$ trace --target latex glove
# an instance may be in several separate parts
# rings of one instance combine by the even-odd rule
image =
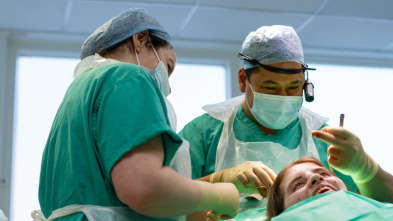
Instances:
[[[230,183],[217,183],[213,184],[206,182],[200,181],[196,181],[198,185],[199,185],[201,189],[202,195],[201,201],[196,211],[211,209],[215,211],[220,214],[224,214],[224,215],[227,219],[235,217],[237,215],[240,201],[239,200],[239,193],[234,185]]]
[[[332,145],[328,149],[328,154],[330,155],[328,158],[328,163],[334,168],[343,174],[350,175],[357,184],[365,183],[369,181],[374,178],[378,170],[378,165],[364,150],[361,143],[360,139],[356,135],[341,127],[325,127],[320,131],[313,131],[312,135],[318,139]]]
[[[222,214],[216,213],[217,212],[211,210],[211,212],[210,210],[207,214],[207,218],[206,221],[215,221],[224,220],[225,218]]]
[[[263,197],[267,197],[268,190],[272,185],[277,175],[268,167],[259,161],[247,161],[235,167],[219,171],[214,173],[210,175],[210,183],[225,182],[229,182],[234,184],[240,193],[254,193],[259,192]],[[266,186],[266,188],[259,188],[263,186]]]

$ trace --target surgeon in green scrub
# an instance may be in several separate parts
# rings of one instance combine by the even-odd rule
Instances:
[[[239,194],[234,184],[228,183],[213,184],[192,180],[189,161],[188,143],[175,133],[176,114],[166,97],[170,92],[168,79],[176,65],[176,55],[167,32],[146,10],[133,8],[125,11],[111,19],[96,30],[83,43],[80,54],[82,60],[75,69],[74,80],[69,87],[55,117],[43,155],[40,178],[39,193],[39,200],[42,211],[35,211],[32,215],[35,220],[42,220],[60,218],[57,220],[119,220],[183,220],[186,214],[200,210],[211,209],[227,215],[229,219],[237,214],[239,203]]]
[[[239,212],[266,204],[267,191],[271,186],[276,176],[287,164],[304,156],[313,156],[321,161],[328,168],[327,144],[312,137],[311,132],[326,126],[327,119],[303,107],[303,94],[304,88],[308,88],[306,92],[310,94],[310,83],[306,84],[308,67],[304,60],[303,50],[300,39],[292,27],[279,25],[261,27],[255,31],[250,32],[243,42],[239,56],[242,61],[242,66],[238,71],[239,90],[245,94],[219,104],[207,105],[202,108],[208,113],[198,117],[189,123],[180,131],[179,135],[189,141],[192,166],[192,178],[213,183],[224,182],[234,183],[242,194]],[[338,176],[344,181],[351,191],[359,190],[350,177],[337,172]],[[248,193],[260,193],[264,199],[250,200]],[[204,218],[194,218],[199,220]]]

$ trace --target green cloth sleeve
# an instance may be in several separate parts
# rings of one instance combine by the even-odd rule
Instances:
[[[193,120],[184,127],[178,134],[190,143],[190,150],[192,169],[192,179],[197,179],[209,175],[215,171],[216,152],[218,144],[221,134],[223,126],[222,122],[213,118],[207,114],[203,114]]]
[[[100,97],[98,97],[94,107],[92,116],[93,126],[96,130],[93,129],[93,137],[95,134],[99,153],[103,162],[106,176],[110,177],[110,172],[114,164],[126,153],[144,144],[160,134],[162,135],[165,154],[164,165],[168,165],[182,142],[181,138],[172,130],[169,124],[165,102],[158,88],[153,81],[147,74],[136,73],[132,73],[132,77],[126,80],[117,82],[107,90],[102,92]],[[129,70],[122,68],[115,70],[119,72]]]

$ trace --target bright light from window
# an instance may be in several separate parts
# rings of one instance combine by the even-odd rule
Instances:
[[[177,133],[189,122],[205,112],[201,109],[203,105],[221,102],[226,99],[226,83],[225,70],[223,66],[207,65],[177,64],[174,72],[169,80],[171,87],[171,93],[168,97],[175,109],[177,116]]]
[[[17,62],[15,109],[15,134],[14,139],[12,181],[11,204],[11,210],[10,219],[16,221],[29,220],[31,211],[39,209],[38,194],[38,188],[42,153],[46,143],[53,120],[67,88],[73,79],[72,75],[74,68],[79,61],[75,59],[42,58],[36,57],[20,57]]]
[[[309,108],[317,113],[330,119],[328,124],[332,126],[339,126],[339,113],[345,113],[344,127],[354,133],[359,137],[366,152],[377,161],[382,168],[393,174],[393,164],[391,157],[393,154],[393,136],[391,136],[391,125],[393,125],[393,107],[392,102],[393,92],[390,85],[393,81],[393,69],[381,68],[374,68],[343,66],[309,64],[310,67],[316,67],[317,71],[309,71],[310,79],[313,83],[315,87],[315,100],[310,103],[304,102],[304,106]]]

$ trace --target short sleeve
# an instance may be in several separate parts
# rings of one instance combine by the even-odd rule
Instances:
[[[142,145],[162,133],[165,154],[164,165],[168,165],[178,148],[182,142],[180,137],[171,129],[167,115],[165,102],[158,88],[150,77],[144,73],[132,73],[131,77],[115,82],[104,90],[99,92],[93,108],[92,119],[93,131],[101,159],[108,177],[113,166],[124,154]],[[130,70],[115,69],[117,72]]]

